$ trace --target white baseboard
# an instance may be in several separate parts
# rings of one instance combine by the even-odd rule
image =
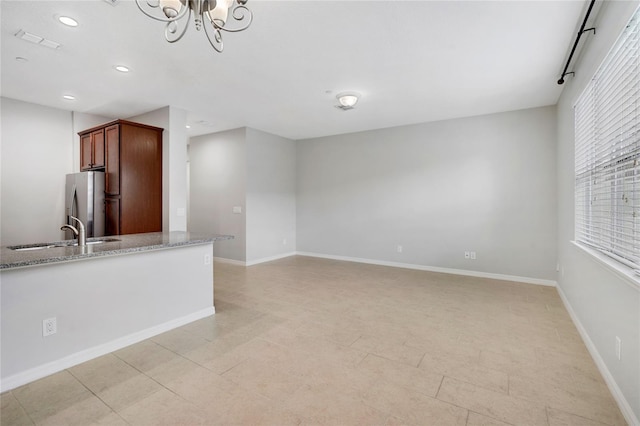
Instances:
[[[214,257],[214,261],[216,261],[222,263],[230,264],[240,266],[246,266],[246,262],[237,260],[219,257]]]
[[[218,257],[214,257],[214,260],[223,263],[235,265],[240,266],[251,266],[263,263],[293,256],[297,254],[296,252],[290,252],[281,254],[249,261],[241,261],[230,259]]]
[[[548,280],[535,278],[509,275],[465,270],[429,266],[376,260],[350,257],[329,255],[307,252],[296,252],[297,255],[322,258],[345,261],[394,267],[442,273],[458,275],[518,282],[532,284],[556,287],[558,283],[554,280]]]
[[[69,355],[59,359],[2,379],[0,383],[0,392],[4,392],[34,381],[98,357],[102,356],[181,326],[189,323],[215,314],[215,307],[210,307],[176,319],[130,334],[109,342]]]
[[[599,353],[597,349],[568,300],[561,287],[557,285],[557,290],[564,305],[581,336],[583,341],[597,366],[622,413],[629,425],[640,425],[640,421],[635,415],[632,409],[616,382]]]
[[[250,266],[258,264],[276,260],[296,255],[296,252],[288,252],[290,253],[286,253],[278,255],[262,258],[246,262],[246,266]]]

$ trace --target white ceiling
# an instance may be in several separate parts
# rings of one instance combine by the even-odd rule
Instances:
[[[556,85],[585,7],[584,0],[564,1],[360,1],[279,1],[251,0],[246,4],[254,13],[253,25],[244,32],[224,34],[225,52],[217,53],[210,46],[203,31],[197,32],[191,22],[184,39],[172,45],[163,40],[164,25],[143,15],[132,0],[119,0],[114,6],[103,0],[57,1],[2,0],[1,4],[1,96],[58,108],[114,118],[126,118],[169,105],[187,110],[191,136],[247,126],[293,139],[299,139],[556,104],[563,86]],[[351,90],[363,94],[355,110],[343,111],[336,108],[336,93]],[[21,29],[61,43],[57,51],[30,43],[13,36]],[[56,14],[72,16],[81,24],[75,28],[65,27],[55,19]],[[118,73],[112,67],[122,63],[132,68],[129,74]],[[75,102],[62,99],[63,93],[76,96]]]

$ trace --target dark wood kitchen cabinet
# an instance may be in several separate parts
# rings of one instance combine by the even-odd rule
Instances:
[[[99,129],[80,133],[81,163],[81,171],[93,170],[105,167],[105,134],[104,129]]]
[[[104,133],[103,151],[105,178],[105,235],[116,235],[162,231],[162,135],[163,129],[123,120],[117,120],[80,133],[82,146],[82,135],[99,131]]]

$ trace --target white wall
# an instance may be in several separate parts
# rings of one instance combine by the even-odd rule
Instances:
[[[213,267],[203,264],[203,257],[212,255],[212,243],[114,256],[105,256],[69,262],[54,263],[26,268],[4,270],[0,272],[1,357],[2,391],[21,385],[176,327],[214,313],[213,300]],[[56,317],[57,333],[46,337],[42,337],[42,320]]]
[[[164,129],[163,138],[163,231],[187,231],[187,218],[186,214],[187,204],[187,193],[188,189],[187,182],[187,148],[188,138],[186,130],[187,115],[185,110],[169,106],[145,114],[128,118],[127,120],[162,128]]]
[[[243,128],[190,138],[190,231],[232,235],[236,238],[214,245],[214,256],[243,262],[246,261],[246,229],[245,210],[247,165],[246,142],[246,129]],[[233,213],[233,206],[241,207],[242,214]]]
[[[64,236],[59,227],[65,223],[64,200],[65,174],[73,172],[73,130],[70,112],[1,97],[1,205],[0,209],[1,229],[1,245],[9,245],[62,240]]]
[[[616,1],[605,3],[596,23],[597,33],[595,37],[590,37],[579,63],[575,65],[576,75],[567,79],[558,107],[558,250],[561,272],[558,276],[559,289],[585,335],[588,345],[621,406],[629,424],[640,424],[640,289],[572,244],[574,237],[574,135],[573,104],[612,46],[640,2]],[[615,336],[622,339],[622,353],[619,361],[615,354]]]
[[[556,255],[556,208],[555,107],[541,108],[298,141],[297,150],[297,250],[304,252],[451,269],[466,270],[546,280],[555,279]],[[476,251],[478,260],[464,259],[464,251]],[[403,252],[398,254],[397,245],[402,245]]]
[[[247,128],[246,132],[247,142],[246,224],[246,257],[247,263],[255,262],[294,253],[296,246],[296,142],[288,139],[253,129]]]

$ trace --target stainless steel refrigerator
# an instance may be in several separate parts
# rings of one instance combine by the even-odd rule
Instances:
[[[87,237],[97,237],[104,236],[105,228],[105,207],[104,203],[105,173],[96,171],[89,171],[66,175],[66,208],[65,212],[68,225],[76,226],[75,221],[69,219],[69,215],[74,216],[81,220],[85,226],[86,234]],[[69,229],[65,233],[67,239],[73,239],[74,235]]]

